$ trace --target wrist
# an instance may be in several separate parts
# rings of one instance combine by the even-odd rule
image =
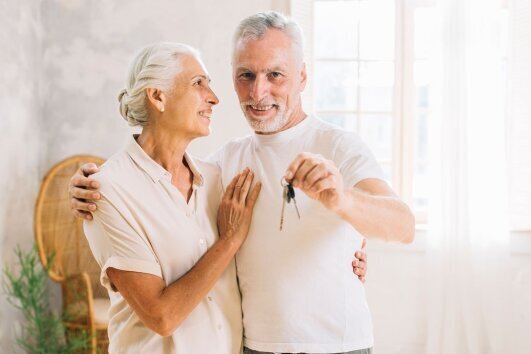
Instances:
[[[237,233],[231,232],[229,232],[231,231],[220,234],[218,242],[222,243],[226,248],[235,253],[240,247],[242,245],[243,241],[242,237],[238,237]]]
[[[344,190],[338,197],[337,201],[332,209],[337,215],[344,219],[347,218],[348,215],[354,204],[352,192],[351,190]]]

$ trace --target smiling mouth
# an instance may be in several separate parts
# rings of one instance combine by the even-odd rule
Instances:
[[[211,119],[212,112],[201,111],[200,113],[199,111],[199,115],[208,119]]]

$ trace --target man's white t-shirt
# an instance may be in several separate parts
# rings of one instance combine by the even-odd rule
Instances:
[[[273,135],[251,135],[228,143],[211,158],[221,167],[223,188],[226,188],[234,176],[246,167],[251,168],[256,174],[255,180],[262,181],[262,191],[254,210],[252,223],[248,238],[236,256],[237,271],[242,300],[244,327],[244,345],[255,350],[273,352],[302,352],[315,353],[351,351],[373,346],[373,339],[371,317],[366,301],[364,287],[352,270],[351,263],[354,259],[354,252],[361,247],[362,235],[349,224],[317,202],[309,198],[300,190],[296,189],[296,201],[302,217],[299,221],[293,204],[286,204],[284,216],[283,231],[279,230],[282,203],[282,191],[281,180],[288,166],[299,152],[317,153],[334,162],[341,172],[346,186],[353,186],[361,180],[369,178],[382,178],[382,171],[367,147],[355,133],[348,132],[310,116],[294,127]]]

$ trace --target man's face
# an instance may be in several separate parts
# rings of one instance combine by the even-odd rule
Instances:
[[[306,75],[305,68],[293,47],[290,37],[281,31],[269,28],[261,39],[250,39],[236,44],[233,61],[233,74],[234,86],[244,114],[253,130],[263,133],[273,133],[284,129],[303,117],[300,95],[304,88],[306,81]]]

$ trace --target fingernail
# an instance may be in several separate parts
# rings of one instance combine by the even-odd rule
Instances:
[[[94,205],[90,205],[89,208],[91,211],[95,211],[96,210],[96,206]]]
[[[292,172],[288,170],[287,172],[286,170],[285,178],[287,179],[291,179],[293,177]]]
[[[91,184],[90,184],[92,188],[99,188],[99,183],[97,182],[91,182]]]
[[[91,215],[87,215],[85,216],[86,220],[92,220],[92,216]]]
[[[92,195],[92,199],[100,199],[100,194],[99,193],[95,193]]]

